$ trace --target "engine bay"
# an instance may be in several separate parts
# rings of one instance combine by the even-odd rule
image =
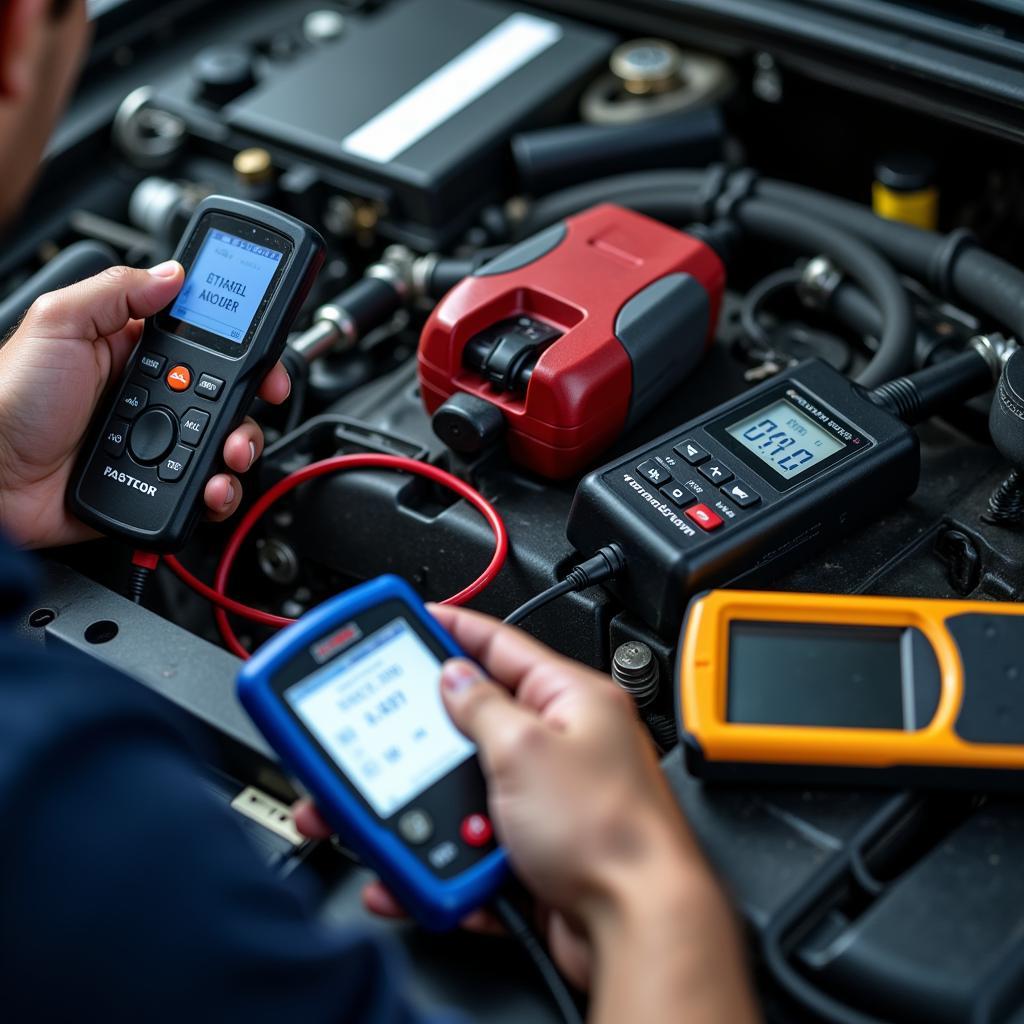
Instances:
[[[703,784],[687,767],[676,728],[677,653],[688,599],[709,588],[1018,602],[1024,590],[1024,508],[1012,408],[994,442],[989,424],[997,385],[1024,329],[1018,125],[992,96],[922,75],[877,74],[870,59],[808,46],[795,29],[742,24],[729,5],[540,2],[528,8],[489,0],[367,0],[231,4],[96,4],[96,46],[32,200],[0,256],[0,323],[9,331],[37,295],[117,263],[145,267],[170,257],[194,209],[212,193],[263,203],[312,225],[327,242],[326,261],[297,319],[286,357],[293,391],[284,406],[255,405],[268,445],[247,479],[245,513],[273,488],[281,493],[236,537],[238,523],[202,523],[172,569],[155,571],[141,601],[131,601],[131,550],[109,539],[47,552],[39,603],[19,626],[26,636],[114,665],[163,697],[203,745],[212,791],[235,808],[270,862],[313,879],[328,920],[357,916],[360,870],[341,848],[301,842],[287,820],[293,786],[233,698],[238,646],[250,652],[273,634],[267,617],[295,619],[353,583],[394,572],[432,602],[462,592],[494,559],[493,527],[467,499],[423,476],[362,465],[281,488],[312,463],[357,454],[425,463],[468,483],[499,514],[509,554],[470,606],[502,618],[568,578],[574,585],[531,610],[522,627],[564,655],[609,674],[633,696],[681,805],[744,918],[769,1020],[1009,1022],[1024,1018],[1020,976],[1024,813],[1008,796],[910,789]],[[527,964],[501,945],[377,923],[401,935],[427,996],[493,1021],[557,1020]],[[218,615],[188,576],[262,613],[263,621]],[[869,47],[879,23],[868,19],[842,39]],[[597,580],[576,568],[601,552],[612,562]],[[999,38],[1019,48],[1013,24]]]

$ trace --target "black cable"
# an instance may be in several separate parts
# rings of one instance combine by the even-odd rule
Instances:
[[[581,590],[612,578],[622,572],[625,567],[624,557],[618,546],[614,543],[601,548],[596,555],[574,567],[564,579],[553,585],[523,604],[503,620],[507,625],[517,625],[539,608],[568,593]]]
[[[144,594],[151,570],[146,566],[133,564],[131,571],[128,588],[128,595],[135,604],[141,605]]]
[[[511,936],[515,938],[536,968],[551,996],[565,1024],[583,1024],[583,1018],[571,989],[558,970],[543,943],[525,917],[507,895],[500,895],[493,901],[493,909]]]
[[[291,392],[289,396],[289,406],[282,432],[285,435],[289,434],[299,426],[303,418],[309,386],[310,367],[303,356],[290,347],[286,347],[282,359],[291,379]]]
[[[905,376],[894,379],[867,392],[869,399],[911,425],[921,422],[937,412],[967,400],[991,388],[994,382],[992,366],[986,358],[972,347],[953,357]]]
[[[942,297],[974,308],[1016,335],[1024,338],[1024,272],[982,249],[964,232],[942,235],[878,217],[865,206],[802,186],[768,179],[749,180],[749,172],[712,167],[705,170],[654,171],[611,177],[553,194],[535,205],[518,230],[527,235],[558,219],[599,202],[610,201],[646,212],[681,226],[693,220],[707,220],[721,214],[722,198],[742,175],[747,175],[744,194],[762,199],[779,210],[826,223],[857,238],[881,252],[901,272],[915,278]],[[732,199],[733,208],[743,209],[743,200]],[[659,205],[668,207],[662,213],[653,212]]]
[[[765,306],[778,294],[795,289],[801,279],[801,272],[792,266],[775,271],[763,278],[747,291],[741,306],[741,327],[749,341],[766,352],[772,351],[773,346],[767,331],[761,322],[761,315]]]

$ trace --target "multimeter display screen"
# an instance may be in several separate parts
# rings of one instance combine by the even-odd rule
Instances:
[[[787,401],[777,401],[725,429],[745,448],[785,478],[792,478],[812,468],[844,448],[843,443]]]
[[[418,796],[474,754],[476,748],[453,726],[443,705],[439,687],[441,663],[406,620],[398,616],[307,677],[286,689],[283,695],[289,706],[379,816],[385,818]]]
[[[170,311],[171,316],[193,326],[239,344],[244,340],[284,255],[281,251],[222,230],[211,227],[197,253],[181,290]]]
[[[736,622],[730,626],[727,719],[734,723],[905,730],[912,727],[914,694],[907,632],[904,628],[808,624]]]

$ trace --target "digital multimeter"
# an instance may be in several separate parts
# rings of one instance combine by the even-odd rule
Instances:
[[[612,587],[632,610],[664,635],[678,628],[688,597],[700,590],[770,566],[775,573],[858,524],[880,514],[916,489],[920,460],[917,436],[906,424],[872,402],[865,391],[821,361],[808,361],[588,475],[577,488],[567,527],[568,538],[579,551],[593,551],[614,541],[624,553],[627,567]]]
[[[242,668],[238,681],[239,700],[275,750],[314,797],[322,813],[345,841],[376,871],[408,911],[424,926],[436,930],[450,928],[496,893],[507,874],[505,853],[496,845],[487,812],[485,785],[473,744],[450,722],[438,688],[442,662],[465,655],[430,615],[410,586],[395,576],[382,576],[324,603],[262,646]]]
[[[815,783],[850,781],[864,784],[1024,788],[1024,606],[1001,603],[720,590],[696,598],[690,606],[681,637],[678,660],[678,713],[686,758],[692,771],[704,778]]]
[[[204,485],[219,463],[224,439],[242,420],[263,379],[281,355],[291,327],[324,259],[324,242],[318,233],[302,222],[259,204],[221,196],[210,196],[198,206],[174,256],[185,268],[184,286],[171,304],[146,322],[142,337],[117,386],[112,406],[104,408],[85,441],[67,495],[73,514],[102,532],[156,552],[177,550],[186,542],[201,510]]]

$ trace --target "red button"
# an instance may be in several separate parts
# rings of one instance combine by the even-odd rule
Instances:
[[[462,822],[460,828],[460,836],[465,844],[472,847],[481,847],[485,845],[493,838],[493,827],[488,817],[482,814],[475,813],[466,817]]]
[[[723,519],[714,512],[705,504],[698,504],[685,510],[684,514],[704,530],[710,531],[719,528],[723,523]]]
[[[181,392],[187,390],[191,383],[191,372],[187,366],[179,364],[171,368],[167,374],[165,379],[168,387],[175,391]]]

